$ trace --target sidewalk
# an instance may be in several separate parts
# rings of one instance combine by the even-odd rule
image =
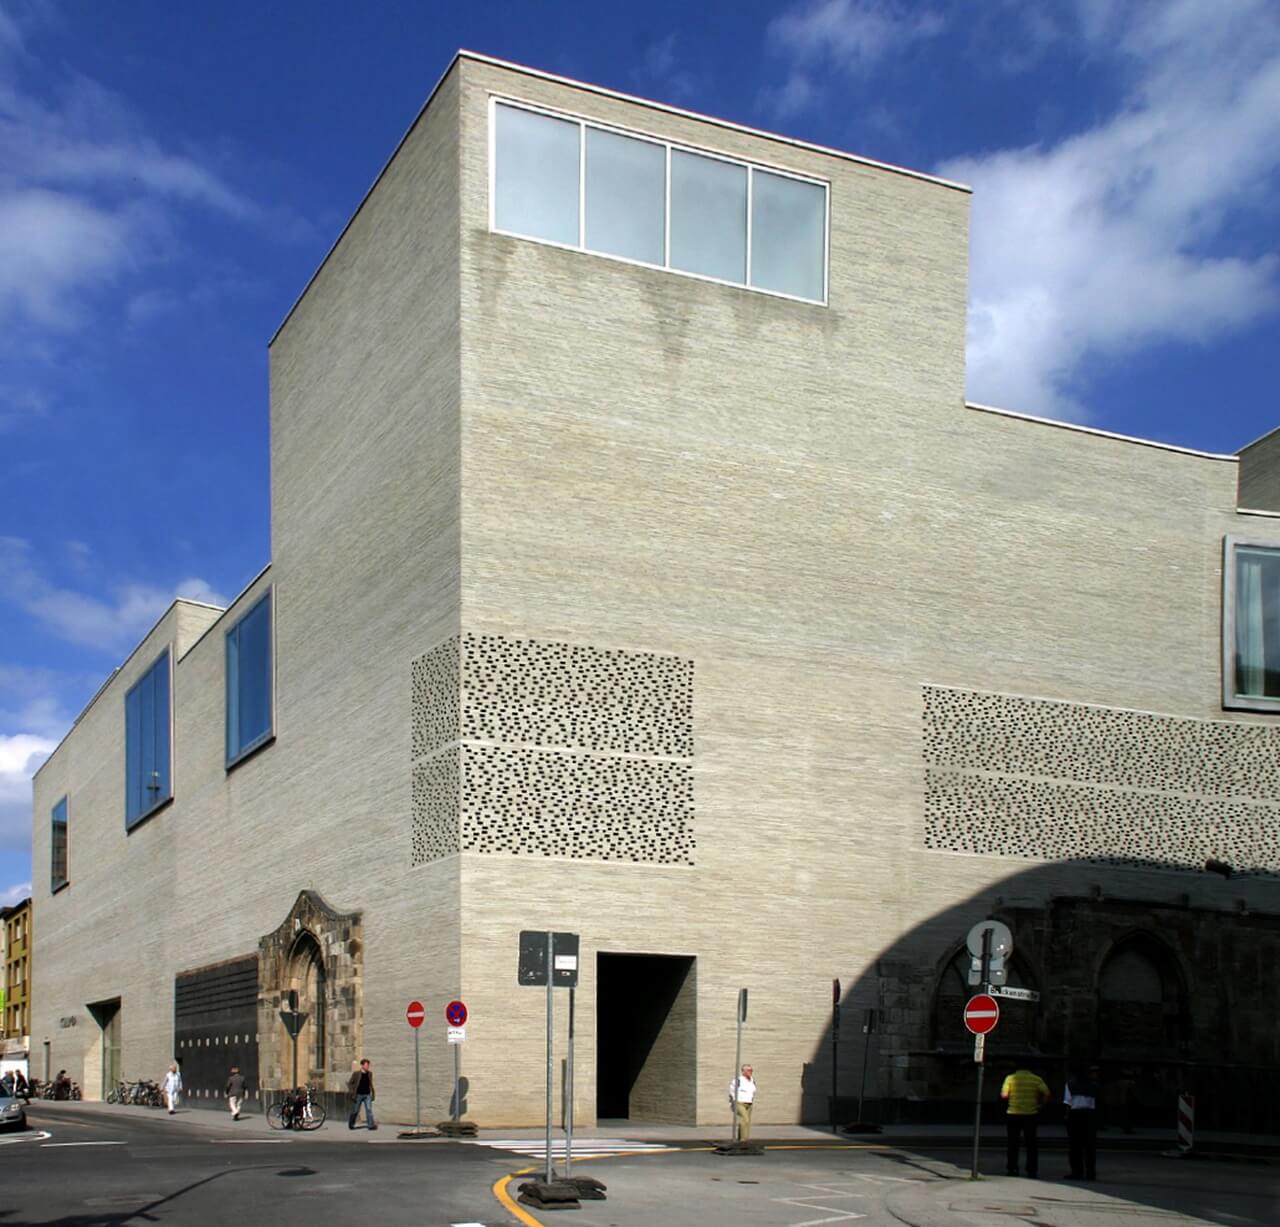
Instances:
[[[887,1125],[881,1133],[833,1134],[829,1126],[785,1125],[758,1125],[752,1129],[752,1139],[764,1143],[819,1146],[854,1145],[875,1148],[932,1148],[952,1150],[972,1147],[972,1125]],[[255,1103],[236,1122],[225,1109],[184,1107],[171,1118],[161,1109],[83,1101],[34,1101],[30,1113],[47,1116],[89,1114],[99,1117],[164,1121],[178,1128],[197,1127],[230,1136],[285,1135],[270,1129]],[[589,1151],[592,1138],[689,1147],[712,1145],[729,1139],[729,1126],[686,1126],[613,1120],[575,1129],[574,1150]],[[1195,1152],[1208,1155],[1265,1158],[1280,1157],[1280,1138],[1270,1135],[1249,1135],[1205,1131],[1196,1133]],[[1174,1129],[1164,1130],[1139,1130],[1132,1134],[1107,1129],[1098,1134],[1098,1150],[1154,1152],[1177,1149]],[[345,1118],[331,1119],[304,1136],[332,1141],[368,1142],[397,1140],[397,1134],[414,1128],[412,1124],[380,1118],[378,1130],[348,1129]],[[525,1141],[534,1146],[545,1140],[545,1127],[480,1128],[476,1141],[502,1142]],[[1040,1129],[1040,1147],[1052,1151],[1066,1149],[1065,1127],[1051,1122]],[[980,1145],[984,1152],[1005,1145],[1004,1126],[988,1124],[983,1127]],[[564,1145],[564,1131],[557,1127],[552,1134],[554,1149]],[[432,1128],[436,1121],[427,1119],[423,1128]]]

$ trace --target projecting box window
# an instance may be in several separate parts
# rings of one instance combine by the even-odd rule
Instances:
[[[273,629],[271,592],[267,592],[226,634],[226,763],[229,767],[271,739],[274,733],[273,714]]]
[[[59,890],[68,883],[68,800],[64,796],[51,810],[51,893]]]
[[[1224,707],[1237,709],[1280,712],[1280,545],[1226,538],[1224,552]]]
[[[825,183],[770,169],[510,103],[494,101],[492,127],[491,226],[496,231],[815,303],[826,303],[828,187]]]
[[[126,731],[126,828],[130,828],[172,798],[171,769],[172,728],[171,713],[171,653],[166,649],[125,697]]]

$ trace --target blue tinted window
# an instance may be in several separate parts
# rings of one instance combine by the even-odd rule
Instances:
[[[272,737],[273,725],[271,596],[268,592],[226,635],[226,759],[229,764]]]
[[[167,649],[126,695],[126,827],[131,826],[171,797],[170,657]]]
[[[55,891],[68,882],[68,843],[67,798],[63,797],[53,808],[51,815],[51,889]]]

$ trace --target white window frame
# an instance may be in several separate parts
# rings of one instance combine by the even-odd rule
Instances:
[[[1238,547],[1270,550],[1280,556],[1280,542],[1228,535],[1224,538],[1222,571],[1223,593],[1222,619],[1222,705],[1224,709],[1280,714],[1280,698],[1254,698],[1237,694],[1235,682],[1236,604],[1235,579],[1236,574],[1235,555]]]
[[[831,187],[830,181],[800,174],[792,170],[762,162],[749,161],[713,150],[679,142],[651,133],[620,127],[570,112],[564,112],[502,94],[489,93],[489,131],[488,220],[489,232],[638,267],[657,269],[675,275],[813,306],[829,307]],[[498,227],[496,220],[496,113],[499,104],[577,124],[579,132],[579,211],[578,244],[571,245]],[[587,127],[665,147],[664,261],[661,265],[594,250],[585,246],[586,144],[585,131]],[[742,167],[747,173],[745,283],[671,267],[671,152],[676,150]],[[824,195],[822,289],[822,299],[813,299],[750,284],[754,172],[758,170],[822,188]]]

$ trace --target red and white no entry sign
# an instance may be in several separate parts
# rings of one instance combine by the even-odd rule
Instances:
[[[422,1003],[416,1000],[410,1002],[406,1010],[406,1020],[411,1027],[416,1029],[421,1026],[425,1018],[425,1009]]]
[[[994,998],[986,994],[978,994],[969,999],[964,1009],[963,1018],[966,1028],[975,1035],[985,1035],[996,1027],[999,1017],[999,1005]]]

